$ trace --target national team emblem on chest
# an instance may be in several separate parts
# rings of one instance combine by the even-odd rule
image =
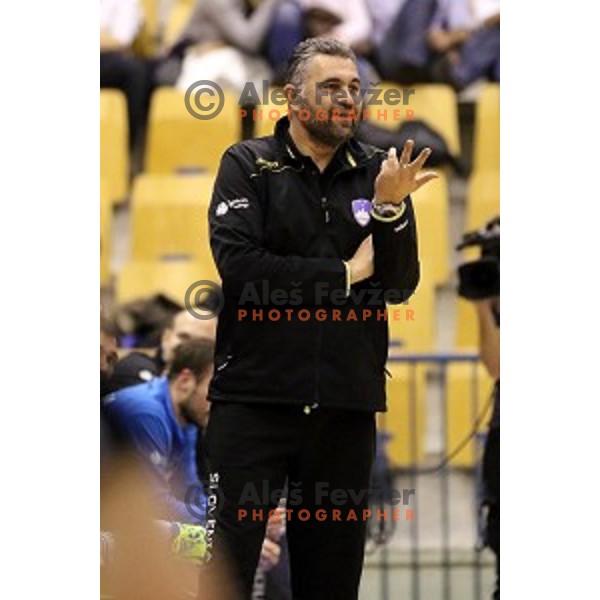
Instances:
[[[351,204],[354,217],[358,224],[363,227],[367,226],[369,224],[371,217],[370,213],[372,204],[371,201],[363,198],[353,200]]]

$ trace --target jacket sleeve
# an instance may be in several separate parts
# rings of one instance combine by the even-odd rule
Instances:
[[[374,253],[374,281],[379,281],[386,293],[386,298],[389,304],[397,304],[406,301],[414,292],[419,282],[420,272],[415,215],[410,197],[405,200],[406,208],[400,217],[388,222],[382,221],[374,215],[372,221],[372,229]]]
[[[170,458],[172,443],[171,436],[160,419],[154,415],[142,413],[134,415],[122,421],[124,431],[131,441],[137,453],[142,459],[143,463],[151,473],[155,489],[156,496],[166,510],[168,519],[189,523],[202,523],[205,517],[205,506],[200,502],[191,509],[174,495],[171,487]]]
[[[326,289],[328,293],[340,290],[346,291],[346,268],[341,258],[325,258],[290,255],[283,256],[275,254],[265,248],[264,224],[266,208],[262,205],[257,185],[251,176],[251,169],[243,165],[234,150],[230,149],[225,154],[220,165],[209,210],[209,220],[211,248],[226,294],[240,296],[247,284],[253,284],[258,290],[264,281],[268,282],[270,287],[289,291],[301,288],[303,301],[311,305],[318,293],[317,289]]]

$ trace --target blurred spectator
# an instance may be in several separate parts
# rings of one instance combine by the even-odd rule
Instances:
[[[202,501],[190,508],[183,500],[187,491],[193,486],[200,486],[196,469],[196,444],[197,428],[205,425],[208,415],[208,404],[206,396],[213,369],[214,343],[209,340],[191,340],[178,345],[174,352],[168,375],[110,394],[104,398],[104,408],[109,417],[119,428],[155,481],[159,497],[163,500],[167,513],[156,516],[165,519],[191,523],[202,522],[205,516],[205,507]]]
[[[377,75],[365,57],[371,50],[372,21],[365,0],[354,0],[350,3],[343,4],[336,0],[285,0],[277,9],[269,35],[268,49],[267,50],[270,62],[276,74],[276,80],[280,83],[295,46],[301,41],[309,37],[334,37],[351,46],[355,52],[359,61],[359,73],[363,82],[377,79]]]
[[[307,34],[302,11],[301,0],[282,0],[277,7],[273,17],[270,29],[268,33],[266,51],[268,60],[273,70],[273,81],[277,84],[282,84],[289,60],[296,45],[306,38]]]
[[[216,318],[203,320],[194,317],[186,310],[180,310],[166,326],[162,332],[160,346],[153,356],[140,352],[132,352],[117,362],[114,368],[114,373],[110,382],[111,391],[116,391],[120,389],[148,381],[164,373],[166,368],[173,358],[175,348],[179,343],[191,340],[206,339],[214,341],[216,336]]]
[[[301,0],[301,4],[304,10],[308,25],[308,32],[311,37],[328,36],[338,39],[349,45],[356,51],[356,48],[368,43],[372,32],[372,25],[370,15],[364,0],[356,0],[346,3],[341,3],[337,0]]]
[[[431,53],[427,43],[427,33],[436,8],[436,0],[366,0],[374,25],[372,51],[376,68],[385,80],[406,84],[416,83],[427,80],[427,68]]]
[[[438,7],[430,27],[428,38],[429,46],[435,54],[432,70],[432,77],[437,81],[451,84],[459,91],[481,78],[499,82],[500,40],[500,0],[439,0]]]
[[[130,147],[134,148],[140,144],[145,122],[148,97],[148,83],[144,61],[134,56],[132,52],[132,45],[143,23],[143,13],[138,0],[100,0],[100,88],[117,88],[126,94],[128,109],[130,140]]]
[[[199,0],[188,23],[169,52],[169,56],[159,69],[157,75],[159,82],[164,85],[175,85],[184,91],[193,83],[201,79],[207,79],[240,91],[244,88],[246,82],[253,82],[261,89],[263,80],[270,79],[271,72],[266,61],[258,56],[270,24],[273,12],[280,0],[263,0],[251,14],[247,16],[248,7],[243,0]]]

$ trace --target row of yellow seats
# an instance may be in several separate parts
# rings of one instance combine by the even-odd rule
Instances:
[[[376,99],[374,92],[366,92],[365,101],[371,100],[378,103],[366,107],[369,120],[375,124],[387,129],[396,130],[405,119],[423,120],[440,133],[446,141],[451,152],[458,156],[460,151],[459,125],[456,94],[449,86],[437,84],[422,84],[410,86],[415,92],[406,96],[407,104],[403,104],[404,100],[403,89],[399,85],[388,82],[382,82],[374,89],[381,90]],[[287,104],[282,105],[275,101],[274,90],[270,90],[269,103],[262,105],[257,113],[256,126],[256,137],[272,134],[276,119],[268,117],[279,115],[284,116],[288,109]],[[396,92],[396,99],[391,94],[392,90]]]
[[[100,94],[100,175],[105,182],[108,199],[111,204],[121,201],[127,196],[129,189],[129,133],[126,97],[121,91],[112,89],[101,89]]]
[[[207,173],[198,175],[168,175],[144,174],[137,177],[134,184],[132,196],[132,256],[136,258],[155,258],[170,254],[186,254],[195,255],[199,252],[203,252],[207,243],[207,209],[211,196],[214,183],[214,175]],[[421,260],[430,266],[428,275],[434,284],[444,283],[449,276],[447,180],[441,173],[439,178],[415,193],[414,202],[419,234],[419,249]]]
[[[216,171],[224,150],[239,140],[241,132],[238,96],[232,92],[224,89],[224,105],[217,117],[210,119],[196,119],[191,112],[200,112],[194,107],[195,99],[194,94],[190,96],[191,113],[186,107],[184,94],[172,88],[160,88],[154,93],[151,103],[145,171],[155,173],[169,173],[193,170]],[[101,176],[113,182],[115,199],[123,199],[127,193],[129,167],[128,160],[126,103],[124,95],[114,90],[101,90]],[[449,87],[441,85],[419,85],[410,97],[409,105],[417,118],[424,119],[443,135],[452,151],[458,154],[460,149],[455,95]],[[489,132],[490,127],[498,126],[498,119],[493,116],[493,110],[486,108],[490,103],[485,99],[494,96],[496,88],[492,86],[485,91],[477,113],[476,156],[498,152],[496,141],[499,136],[494,137]],[[276,104],[261,106],[263,118],[256,120],[256,136],[266,135],[272,132],[275,121],[267,117],[272,109],[284,114],[287,108]],[[395,127],[399,124],[392,117],[382,121],[373,110],[371,118],[383,126]],[[476,170],[483,170],[492,159],[476,159]],[[388,112],[398,109],[398,105],[377,106],[377,111]],[[384,90],[401,89],[390,84],[381,84]]]
[[[131,211],[131,257],[132,261],[185,260],[207,261],[203,271],[214,276],[216,272],[211,256],[208,237],[207,213],[215,177],[210,174],[185,176],[145,174],[137,177],[133,189]],[[429,351],[435,347],[435,286],[448,278],[449,269],[447,199],[446,182],[443,176],[415,194],[415,207],[420,234],[419,241],[422,266],[422,279],[417,291],[406,306],[402,306],[390,315],[390,336],[401,342],[403,349],[414,351]],[[109,281],[111,204],[106,199],[109,186],[103,179],[101,204],[102,210],[101,277],[103,285]],[[476,322],[472,307],[459,300],[457,347],[473,347],[476,343]],[[495,179],[477,177],[474,181],[474,192],[488,198],[499,188]],[[487,217],[497,213],[497,206],[492,200],[481,214],[475,213],[468,227],[478,225]]]
[[[195,118],[191,113],[202,114],[196,105],[195,93],[190,95],[187,108],[183,92],[170,88],[161,88],[153,95],[150,114],[148,143],[145,167],[146,172],[163,173],[200,169],[214,171],[218,166],[223,151],[238,140],[241,133],[239,95],[224,89],[224,105],[217,117],[210,119]],[[449,86],[439,85],[415,85],[415,93],[410,96],[409,105],[384,104],[370,109],[370,119],[379,125],[389,128],[397,128],[406,117],[406,110],[409,106],[416,118],[425,120],[446,139],[451,150],[456,154],[460,153],[456,96]],[[259,137],[272,134],[278,116],[287,115],[287,105],[274,102],[273,90],[269,90],[269,103],[257,108],[255,120],[255,135]],[[390,84],[381,84],[382,96],[390,89],[400,89]],[[397,111],[401,121],[395,119]],[[207,99],[199,98],[203,102],[208,103]],[[380,112],[386,115],[382,120]]]
[[[427,403],[427,373],[430,369],[424,364],[410,364],[398,362],[388,362],[390,374],[386,384],[388,411],[378,416],[378,428],[391,436],[387,448],[392,464],[397,467],[424,466],[427,456],[427,407],[432,405]],[[473,467],[480,459],[480,446],[475,435],[468,441],[469,436],[476,428],[478,435],[486,431],[489,420],[492,382],[481,364],[454,363],[447,366],[445,381],[445,391],[443,399],[445,422],[442,432],[445,443],[445,455],[452,455],[449,466],[467,468]]]
[[[207,213],[214,183],[214,174],[201,174],[184,176],[145,174],[137,177],[133,187],[131,207],[131,238],[130,258],[121,269],[117,282],[116,296],[119,303],[161,292],[183,306],[186,290],[196,281],[204,279],[219,282],[209,243]]]
[[[500,85],[490,83],[485,85],[476,105],[473,171],[474,173],[493,172],[499,172],[500,168]]]
[[[138,262],[190,260],[203,263],[202,272],[216,277],[216,272],[210,251],[208,225],[208,209],[215,177],[210,174],[184,176],[170,175],[142,174],[136,178],[133,190],[131,206],[131,260]],[[421,233],[419,240],[422,263],[422,278],[418,289],[407,305],[391,307],[389,314],[391,337],[412,351],[425,351],[434,348],[435,327],[434,286],[448,274],[447,228],[447,203],[445,181],[443,176],[428,188],[421,190],[414,196]]]

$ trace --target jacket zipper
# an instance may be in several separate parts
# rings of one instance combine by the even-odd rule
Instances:
[[[306,411],[306,414],[310,414],[310,409],[318,408],[319,404],[320,369],[320,357],[322,342],[322,323],[318,322],[317,327],[316,352],[315,353],[316,360],[315,369],[315,381],[314,404]],[[327,206],[327,199],[326,195],[321,195],[321,206],[324,213],[325,224],[330,223],[330,215]],[[334,179],[347,169],[342,169],[332,177],[328,184],[327,189],[331,188]]]
[[[329,223],[330,221],[330,217],[329,212],[327,206],[327,199],[324,195],[321,199],[321,206],[323,210],[325,218],[325,223]]]

